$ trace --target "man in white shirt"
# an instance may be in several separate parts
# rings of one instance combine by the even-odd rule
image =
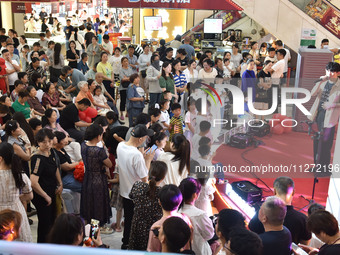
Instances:
[[[150,163],[154,156],[155,152],[149,153],[147,152],[143,155],[138,149],[145,141],[147,137],[153,136],[154,131],[150,129],[147,129],[145,125],[139,124],[132,129],[130,139],[126,142],[120,142],[117,148],[117,164],[119,168],[119,172],[120,194],[123,198],[124,218],[125,216],[123,237],[122,241],[123,243],[121,249],[127,249],[128,245],[131,227],[132,220],[134,212],[134,206],[133,201],[129,198],[129,194],[131,190],[133,185],[136,181],[140,181],[147,182],[149,167],[150,169]]]
[[[111,56],[113,53],[113,45],[111,41],[110,43],[109,36],[110,35],[104,35],[103,38],[103,44],[102,42],[103,51],[107,53]]]
[[[276,50],[278,50],[282,49],[286,51],[286,54],[284,58],[285,64],[284,70],[283,73],[283,78],[284,78],[282,82],[284,85],[286,82],[285,80],[287,76],[288,67],[288,63],[291,59],[290,51],[289,50],[284,48],[283,46],[283,42],[280,40],[275,41],[273,44],[274,49],[276,46]]]
[[[280,97],[281,92],[280,89],[280,80],[283,76],[283,75],[285,68],[285,57],[286,53],[285,49],[281,49],[277,50],[277,57],[278,61],[273,65],[270,71],[271,73],[272,71],[271,79],[272,77],[272,86],[270,90],[269,91],[269,109],[271,108],[272,104],[272,88],[277,88],[278,90],[278,100]],[[277,113],[278,109],[278,107],[277,106],[275,113]],[[279,99],[278,102],[279,104]]]
[[[16,61],[19,65],[20,67],[20,57],[16,54],[14,54],[14,45],[12,44],[7,44],[6,49],[9,51],[11,59]]]
[[[8,76],[8,83],[10,91],[12,91],[14,88],[14,83],[17,79],[18,81],[18,72],[20,71],[20,67],[17,61],[11,59],[10,52],[6,49],[2,51],[2,56],[5,60],[6,69],[6,73]]]

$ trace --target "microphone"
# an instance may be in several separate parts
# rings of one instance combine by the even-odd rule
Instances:
[[[315,81],[314,82],[314,83],[318,83],[319,82],[328,80],[330,78],[327,76],[323,76],[321,77]]]

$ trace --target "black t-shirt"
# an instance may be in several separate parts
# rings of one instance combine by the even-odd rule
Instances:
[[[270,72],[266,73],[262,70],[258,73],[258,78],[264,78],[262,79],[269,78],[271,77],[271,73]]]
[[[92,38],[96,36],[95,35],[93,32],[87,32],[84,37],[84,38],[86,41],[86,45],[88,48],[88,45],[92,43]]]
[[[76,59],[76,57],[74,53],[73,54],[72,50],[67,50],[66,54],[66,58],[69,59]],[[71,61],[68,63],[68,67],[69,66],[73,68],[77,68],[77,61]],[[75,50],[77,55],[79,56],[79,50]]]
[[[124,126],[117,126],[110,129],[108,128],[104,137],[104,141],[106,146],[109,150],[110,153],[116,156],[116,150],[119,143],[113,136],[115,134],[124,139],[125,139],[127,133],[129,129],[128,127]]]
[[[291,233],[292,237],[292,241],[297,244],[302,242],[303,241],[311,239],[311,232],[308,231],[306,226],[307,216],[302,213],[295,210],[294,210],[293,206],[287,206],[287,211],[286,216],[284,221],[284,225],[288,228]],[[252,231],[258,234],[264,233],[264,228],[261,222],[259,221],[258,216],[258,211],[256,214],[249,223],[248,227]]]
[[[291,253],[291,248],[292,240],[290,231],[284,226],[283,225],[283,230],[279,231],[271,231],[265,232],[259,235],[262,241],[263,247],[263,255],[290,255]]]
[[[322,246],[319,250],[319,251],[318,255],[339,255],[340,253],[340,244],[328,245],[326,244]]]
[[[65,163],[73,164],[72,163],[72,161],[70,157],[64,149],[61,149],[61,151],[55,150],[57,155],[59,159],[60,165],[64,164]],[[63,177],[69,173],[72,173],[72,171],[62,171],[62,177]]]
[[[68,26],[67,25],[64,29],[67,41],[68,39],[69,41],[70,35],[71,37],[71,32],[75,30],[74,29],[72,25]]]
[[[75,129],[75,123],[79,121],[79,113],[77,108],[75,104],[69,104],[61,113],[60,120],[60,124],[65,130],[70,129]]]
[[[185,57],[183,60],[179,58],[176,60],[179,60],[181,64],[181,66],[187,66],[188,65],[188,61]]]
[[[32,174],[39,176],[39,184],[44,191],[51,197],[55,196],[55,192],[57,185],[57,181],[56,177],[57,165],[55,155],[51,150],[49,157],[39,154],[34,154],[31,158],[31,168]]]
[[[165,57],[160,60],[163,62],[170,62],[172,65],[172,63],[174,60],[174,58],[169,59]]]
[[[42,23],[41,30],[41,32],[47,32],[45,31],[49,29],[47,25],[48,24]]]

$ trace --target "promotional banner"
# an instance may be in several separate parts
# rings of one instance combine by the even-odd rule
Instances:
[[[140,8],[164,8],[187,9],[195,9],[216,10],[243,10],[239,6],[230,0],[219,0],[209,1],[187,0],[109,0],[108,5],[110,7],[117,7]]]
[[[26,13],[26,8],[25,3],[13,3],[11,4],[12,6],[12,12],[15,13]]]

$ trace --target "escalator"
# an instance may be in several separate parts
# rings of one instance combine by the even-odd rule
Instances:
[[[300,46],[300,42],[301,34],[303,29],[314,29],[316,32],[316,47],[320,47],[321,40],[325,38],[329,39],[329,44],[331,48],[338,48],[340,45],[340,11],[327,0],[251,0],[232,0],[242,8],[244,13],[272,34],[283,41],[291,49],[297,53]],[[320,4],[313,9],[314,3]]]

